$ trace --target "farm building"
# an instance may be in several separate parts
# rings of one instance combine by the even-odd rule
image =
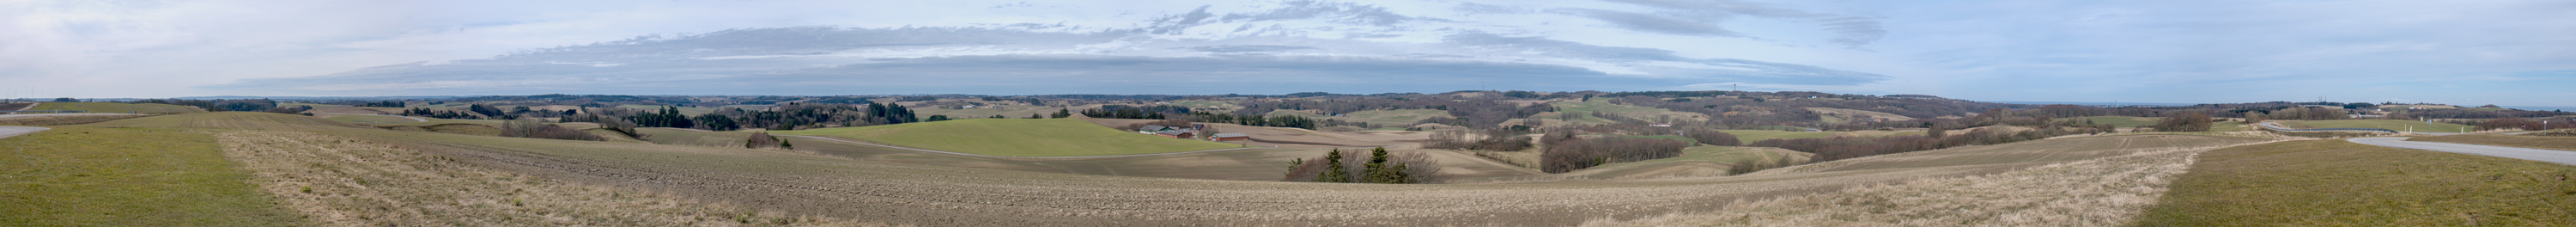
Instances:
[[[1195,138],[1195,133],[1193,132],[1177,130],[1173,130],[1169,131],[1161,131],[1153,134],[1169,138]]]
[[[1218,133],[1210,136],[1209,139],[1211,141],[1220,141],[1243,140],[1248,140],[1249,138],[1248,134],[1242,133]]]

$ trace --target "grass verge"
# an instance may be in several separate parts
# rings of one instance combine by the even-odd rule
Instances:
[[[2576,226],[2576,182],[2567,178],[2576,174],[2576,166],[2473,155],[2370,146],[2338,140],[2312,140],[2242,146],[2205,152],[2198,163],[2175,181],[2170,191],[2135,224],[2139,226],[2421,226],[2448,225]]]
[[[215,139],[205,134],[168,129],[130,128],[57,127],[44,132],[0,139],[0,151],[6,151],[10,158],[0,159],[0,188],[0,226],[276,226],[299,225],[300,217],[272,203],[270,197],[247,183],[252,175],[238,163],[226,159],[221,153]]]
[[[2460,135],[2421,137],[2411,138],[2407,141],[2439,142],[2514,147],[2570,151],[2576,151],[2576,137],[2552,137],[2536,136],[2472,134],[2468,135]]]

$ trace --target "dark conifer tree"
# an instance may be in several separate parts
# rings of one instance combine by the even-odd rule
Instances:
[[[1343,169],[1345,165],[1341,162],[1342,156],[1338,149],[1332,149],[1325,158],[1327,161],[1324,172],[1318,175],[1314,182],[1339,183],[1346,183],[1350,182],[1347,171]]]

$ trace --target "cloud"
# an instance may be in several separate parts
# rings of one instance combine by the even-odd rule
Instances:
[[[579,45],[519,50],[489,58],[391,65],[309,77],[250,79],[198,88],[222,90],[259,90],[338,94],[381,92],[438,94],[586,90],[620,94],[682,92],[696,93],[864,91],[868,94],[1055,91],[1074,92],[1128,92],[1073,89],[1155,84],[1190,85],[1191,92],[1212,93],[1232,89],[1307,91],[1369,86],[1457,87],[1460,81],[1521,86],[1533,90],[1617,90],[1728,82],[1844,86],[1883,81],[1886,76],[1807,65],[1724,58],[1690,58],[1666,49],[1604,46],[1533,36],[1508,36],[1477,29],[1428,29],[1424,27],[1476,25],[1452,20],[1398,14],[1383,7],[1350,3],[1293,1],[1243,12],[1222,12],[1210,5],[1139,20],[1136,27],[1086,27],[1078,25],[1023,23],[875,28],[816,26],[729,29],[695,34],[657,34]],[[1438,37],[1434,39],[1377,40],[1402,37]],[[1677,22],[1669,26],[1699,26]]]

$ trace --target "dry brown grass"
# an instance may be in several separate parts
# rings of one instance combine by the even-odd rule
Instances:
[[[306,215],[313,223],[328,226],[614,226],[847,226],[872,225],[828,218],[782,216],[774,212],[758,212],[730,205],[698,203],[654,193],[554,181],[469,164],[388,144],[306,132],[264,131],[217,132],[226,156],[243,163],[255,173],[252,181],[265,191],[278,197],[285,206]]]
[[[2142,151],[2120,156],[2047,165],[1989,175],[1911,180],[1901,183],[1854,187],[1835,192],[1779,197],[1766,200],[1730,204],[1717,212],[1685,213],[1628,221],[1598,220],[1585,224],[1593,226],[2000,226],[2112,226],[2126,224],[2145,207],[2153,204],[2173,178],[2188,168],[2196,153],[2218,147]]]

